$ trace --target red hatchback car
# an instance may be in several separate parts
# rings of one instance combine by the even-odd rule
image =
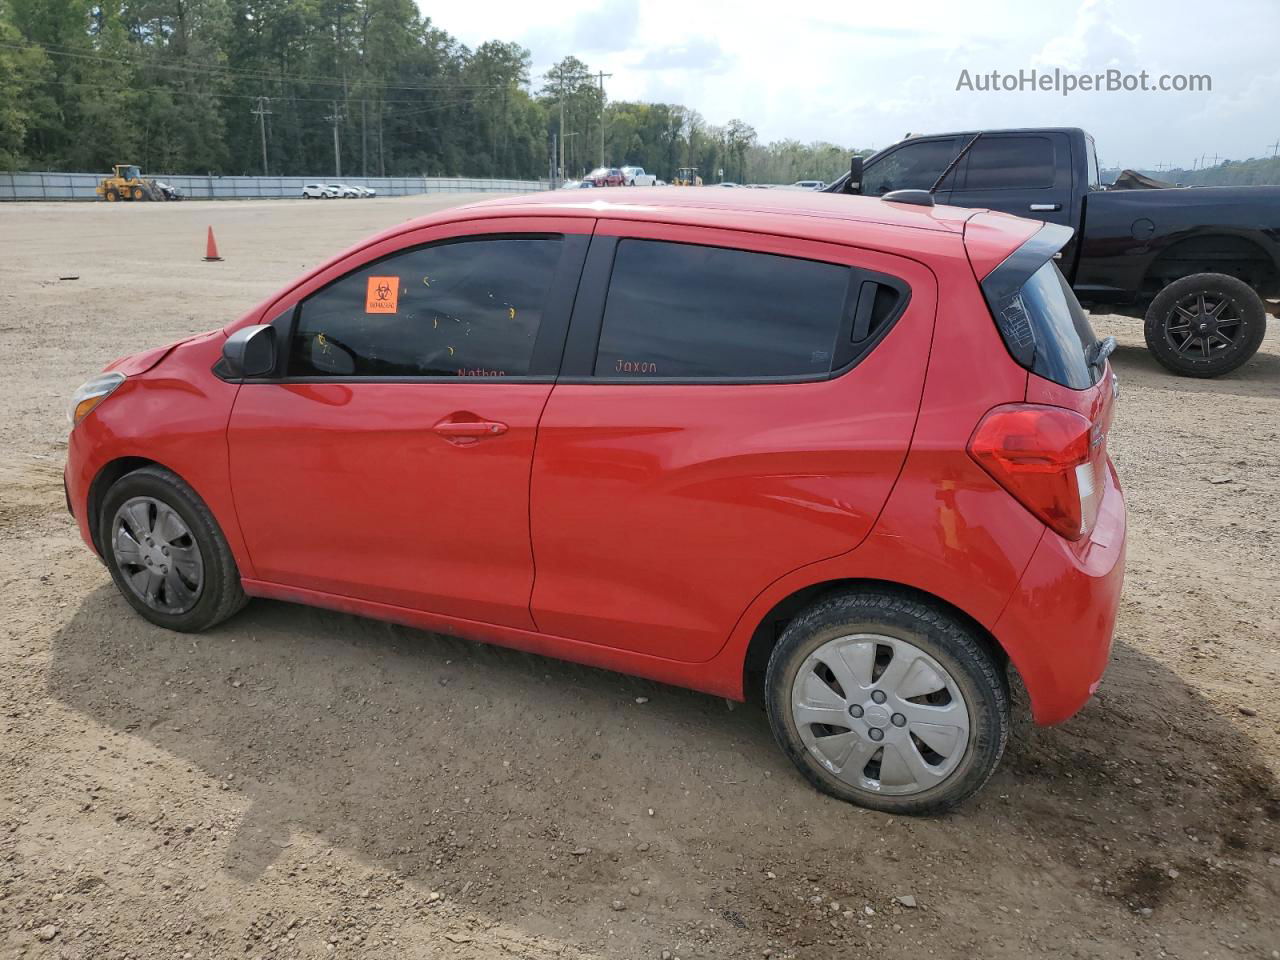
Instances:
[[[1089,699],[1107,663],[1122,580],[1126,508],[1105,446],[1116,389],[1106,354],[1053,261],[1070,230],[989,212],[791,191],[671,191],[617,203],[566,192],[480,203],[400,225],[334,258],[222,329],[116,361],[75,395],[66,479],[68,502],[87,544],[104,559],[123,596],[149,621],[179,631],[207,630],[257,596],[317,605],[583,662],[737,699],[760,690],[779,744],[814,785],[846,800],[893,812],[938,812],[975,792],[995,770],[1007,738],[1012,670],[1024,681],[1038,723],[1062,722]]]

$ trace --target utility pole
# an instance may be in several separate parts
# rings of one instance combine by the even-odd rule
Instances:
[[[1280,139],[1276,139],[1278,140],[1271,145],[1273,152],[1273,159],[1275,158],[1280,150]]]
[[[564,99],[563,80],[561,86],[559,104],[559,178],[562,182],[564,178]]]
[[[335,177],[341,178],[341,169],[339,143],[339,124],[343,118],[340,112],[337,100],[333,102],[333,112],[324,118],[326,121],[331,123],[333,128],[333,140],[335,164]]]
[[[563,160],[563,152],[565,148],[565,142],[570,138],[579,134],[576,132],[570,132],[563,135],[561,142],[562,158]],[[574,159],[575,153],[571,151],[570,155],[570,159]]]
[[[606,166],[605,153],[605,97],[603,80],[607,77],[612,78],[613,74],[607,74],[602,71],[598,73],[600,96],[600,167]]]
[[[259,121],[261,141],[263,177],[268,176],[267,146],[265,128],[265,116],[271,115],[272,111],[269,108],[269,97],[259,96],[255,107],[250,113],[257,116]]]

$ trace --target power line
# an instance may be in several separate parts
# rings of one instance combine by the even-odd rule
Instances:
[[[17,50],[38,49],[55,56],[137,67],[168,70],[229,79],[239,78],[257,81],[343,86],[350,84],[350,79],[327,75],[295,75],[209,64],[202,65],[169,63],[149,58],[122,58],[77,52],[50,44],[30,43],[19,44],[0,42],[0,48]],[[360,80],[359,86],[395,90],[473,89],[477,90],[506,89],[511,83],[478,84],[449,80],[430,82],[391,83],[382,81]]]
[[[202,98],[257,101],[260,95],[220,93],[204,90],[186,90],[167,86],[159,88],[169,95]],[[89,81],[60,78],[52,78],[39,82],[74,87],[85,87],[98,91],[137,93],[138,87],[125,85],[107,85]],[[479,94],[470,94],[461,98],[441,102],[421,110],[400,112],[399,117],[412,116],[458,106],[473,106]],[[332,104],[333,98],[298,97],[293,95],[286,95],[272,99],[303,103],[315,103]],[[379,98],[362,98],[371,102],[389,105],[423,104],[424,98],[384,100]]]

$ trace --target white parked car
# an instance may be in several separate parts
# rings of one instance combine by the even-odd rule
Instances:
[[[337,186],[324,183],[312,183],[304,185],[301,195],[303,199],[320,198],[338,198],[341,194]]]
[[[332,183],[328,185],[337,191],[336,196],[343,198],[360,198],[362,195],[359,188],[347,184],[339,183]]]
[[[630,186],[653,186],[658,185],[658,178],[654,175],[647,174],[643,167],[631,166],[623,166],[621,170],[624,176],[624,184]]]
[[[817,191],[824,189],[827,185],[824,181],[818,180],[802,180],[794,182],[793,186],[797,188]]]

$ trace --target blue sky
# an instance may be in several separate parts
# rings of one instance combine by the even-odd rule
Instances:
[[[489,39],[514,40],[531,49],[535,74],[569,53],[614,76],[605,83],[610,98],[671,101],[695,107],[713,124],[738,117],[754,125],[762,139],[829,140],[859,146],[883,147],[907,134],[980,127],[1078,125],[1093,133],[1104,165],[1188,164],[1202,155],[1238,158],[1269,155],[1280,134],[1280,3],[1275,0],[1167,0],[1158,4],[1095,0],[1032,4],[1022,0],[942,0],[893,4],[804,4],[792,9],[778,3],[670,2],[666,0],[586,0],[564,7],[510,0],[440,6],[418,0],[425,14],[471,47]],[[1212,92],[1075,93],[1067,97],[1051,92],[984,93],[956,90],[960,73],[1058,68],[1079,72],[1203,73],[1212,76]]]

